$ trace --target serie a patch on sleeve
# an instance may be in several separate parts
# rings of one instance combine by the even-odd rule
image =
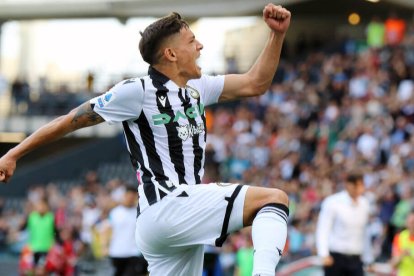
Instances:
[[[97,103],[98,101],[98,105],[101,109],[102,108],[109,103],[111,99],[113,96],[114,95],[110,92],[109,92],[107,93],[106,93],[98,98]]]

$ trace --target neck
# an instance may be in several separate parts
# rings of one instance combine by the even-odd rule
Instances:
[[[126,202],[125,201],[122,205],[127,208],[131,208],[135,206],[135,203]]]
[[[159,72],[163,74],[180,87],[185,87],[189,79],[181,75],[180,76],[180,72],[174,65],[170,65],[159,64],[151,66]]]
[[[358,198],[358,196],[352,195],[350,194],[352,193],[347,192],[352,201],[357,202]]]

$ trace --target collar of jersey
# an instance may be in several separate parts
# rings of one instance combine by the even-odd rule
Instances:
[[[163,85],[169,81],[170,79],[166,76],[151,66],[150,66],[148,70],[148,74],[152,80],[159,82]]]

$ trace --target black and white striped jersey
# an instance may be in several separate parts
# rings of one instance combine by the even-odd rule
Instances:
[[[93,110],[109,123],[121,122],[123,125],[125,137],[133,166],[136,170],[139,183],[140,205],[141,210],[159,200],[175,188],[177,184],[200,184],[204,173],[204,163],[206,139],[206,121],[204,107],[217,102],[224,85],[224,76],[210,76],[204,75],[199,79],[190,80],[184,88],[179,87],[166,76],[150,67],[148,76],[125,80],[119,83],[107,92],[91,100],[90,103],[94,105]]]

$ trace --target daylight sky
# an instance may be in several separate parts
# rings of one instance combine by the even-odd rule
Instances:
[[[26,53],[30,53],[30,70],[43,74],[55,68],[61,72],[71,73],[92,71],[101,75],[120,75],[128,73],[139,74],[146,72],[147,64],[142,61],[137,47],[140,36],[138,32],[143,29],[154,20],[153,18],[129,19],[125,25],[114,19],[53,20],[43,21],[32,21],[28,23],[10,22],[4,24],[2,30],[1,56],[3,60],[14,60],[18,65],[25,62],[21,60],[22,54],[22,47],[28,47]],[[220,72],[224,71],[223,49],[224,35],[226,31],[250,25],[255,21],[255,17],[205,18],[199,20],[193,28],[196,37],[204,46],[200,60],[200,64],[206,73],[215,72]],[[26,30],[30,37],[28,41],[22,39],[22,30]]]

